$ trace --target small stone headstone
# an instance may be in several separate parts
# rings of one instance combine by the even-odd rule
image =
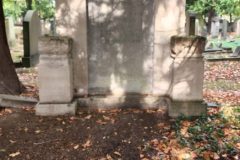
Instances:
[[[211,36],[214,37],[218,37],[220,29],[220,23],[219,18],[216,17],[212,20],[211,25]]]
[[[235,31],[237,36],[240,36],[240,19],[238,19],[235,23]]]
[[[235,50],[233,54],[229,55],[232,57],[236,57],[240,56],[240,46],[238,46]]]
[[[227,37],[228,25],[228,21],[223,19],[222,21],[221,19],[221,29],[220,29],[221,31],[221,35],[223,39],[226,39]]]

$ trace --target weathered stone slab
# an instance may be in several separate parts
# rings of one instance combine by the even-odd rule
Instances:
[[[160,97],[148,95],[149,96],[139,95],[127,95],[123,96],[100,96],[85,98],[79,98],[78,101],[80,108],[80,109],[85,108],[87,108],[91,110],[102,109],[108,109],[119,108],[123,109],[130,108],[149,109],[167,109],[171,102],[169,98],[170,97]]]
[[[39,44],[40,58],[40,62],[38,67],[39,81],[39,94],[40,102],[37,106],[36,113],[38,115],[60,115],[69,113],[74,115],[76,106],[75,102],[72,105],[73,95],[73,77],[72,57],[71,53],[72,49],[72,39],[65,37],[42,37]]]
[[[22,58],[22,62],[24,67],[30,67],[35,66],[37,65],[39,61],[38,44],[38,40],[41,35],[41,30],[40,19],[37,12],[32,10],[29,10],[26,14],[24,18],[23,25],[24,46],[24,57]]]
[[[43,116],[51,116],[68,115],[75,115],[76,113],[77,102],[71,102],[73,103],[59,104],[47,104],[39,103],[36,108],[36,115]]]
[[[240,56],[240,46],[238,46],[235,50],[233,54],[229,55],[232,57],[236,57]]]
[[[207,105],[202,101],[174,101],[171,103],[171,107],[169,107],[169,116],[175,118],[180,116],[184,116],[188,117],[197,116],[205,115],[207,112]]]
[[[199,105],[195,105],[191,102],[199,101],[203,101],[203,89],[204,67],[204,63],[202,54],[205,48],[206,38],[202,37],[195,36],[189,37],[185,37],[173,36],[171,40],[172,57],[174,58],[172,88],[171,92],[172,104],[169,108],[169,116],[173,116],[182,114],[188,116],[194,115],[193,116],[202,114],[204,109],[198,109]],[[194,112],[194,108],[196,108],[195,110]]]
[[[240,19],[239,19],[235,21],[235,31],[237,36],[240,36]]]
[[[71,39],[65,37],[61,38],[57,37],[45,37],[41,39],[39,44],[40,58],[40,62],[38,67],[39,79],[39,91],[40,103],[68,103],[72,101],[73,95],[72,72],[72,68],[71,49],[72,43]]]

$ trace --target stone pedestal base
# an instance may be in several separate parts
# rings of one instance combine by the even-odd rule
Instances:
[[[125,95],[123,96],[101,96],[103,97],[97,96],[93,96],[85,98],[80,98],[79,97],[78,102],[80,109],[86,108],[90,110],[105,109],[119,108],[124,109],[129,108],[148,109],[166,109],[170,104],[170,100],[168,97],[164,97],[139,95]]]
[[[181,116],[191,117],[194,116],[199,116],[203,115],[207,113],[207,105],[202,101],[173,101],[169,107],[168,112],[170,117],[175,118]]]
[[[77,102],[76,101],[69,104],[45,104],[39,103],[36,107],[36,115],[43,116],[56,116],[69,114],[70,115],[75,115],[76,113]]]
[[[23,57],[22,60],[22,65],[25,67],[33,67],[37,66],[37,65],[39,62],[39,54],[34,55],[29,57]]]

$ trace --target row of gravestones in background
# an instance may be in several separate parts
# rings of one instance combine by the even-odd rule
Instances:
[[[220,17],[215,17],[212,19],[211,30],[211,37],[213,37],[214,38],[219,36],[220,35],[223,37],[221,38],[226,38],[228,32],[235,32],[236,34],[236,36],[240,36],[240,19],[236,19],[235,22],[231,23],[230,24],[227,20],[219,18]],[[193,13],[189,13],[187,14],[186,23],[186,30],[188,35],[192,35],[207,36],[207,31],[205,26],[204,28],[202,24],[201,26],[201,22],[198,18],[197,19],[198,15]]]
[[[53,34],[54,30],[54,26],[53,21],[49,22],[41,20],[40,19],[37,12],[35,11],[28,11],[25,16],[23,22],[23,36],[24,50],[24,54],[22,60],[22,66],[27,67],[36,66],[34,65],[38,64],[39,59],[38,50],[38,40],[40,36]],[[14,19],[11,17],[6,17],[5,20],[6,33],[7,35],[8,43],[10,47],[14,47],[16,44],[16,32],[15,28]]]

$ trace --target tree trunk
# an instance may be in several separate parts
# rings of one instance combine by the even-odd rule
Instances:
[[[32,10],[32,0],[26,0],[27,8],[27,10]]]
[[[3,7],[2,0],[0,0],[0,94],[19,94],[21,90],[20,83],[15,70],[15,67],[11,58],[10,51],[7,40],[6,32],[5,27],[5,20],[3,11]]]

